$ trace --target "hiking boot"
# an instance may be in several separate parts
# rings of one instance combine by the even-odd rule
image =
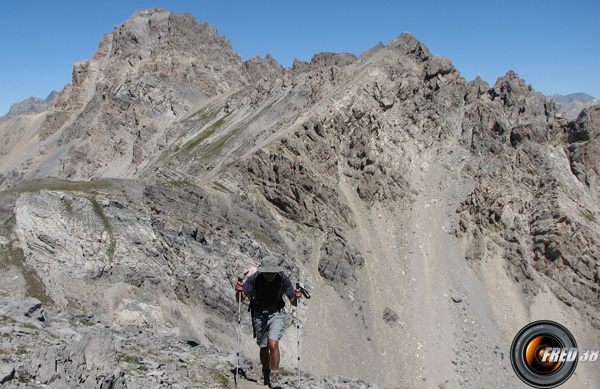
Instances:
[[[277,371],[272,371],[270,375],[270,387],[271,389],[282,388],[280,379],[279,372]]]
[[[267,386],[270,386],[270,378],[271,372],[270,368],[264,369],[264,368],[262,369],[263,375],[263,384]]]

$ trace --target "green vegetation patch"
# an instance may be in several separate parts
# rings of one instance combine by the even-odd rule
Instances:
[[[213,185],[222,190],[228,193],[233,193],[232,191],[222,184],[216,181],[212,183],[214,184]]]
[[[23,277],[27,288],[27,295],[36,298],[45,304],[53,304],[53,300],[48,296],[45,285],[40,279],[36,271],[30,267],[26,265],[26,259],[22,249],[18,247],[18,241],[14,239],[4,245],[0,245],[0,269],[6,269],[13,266],[17,268]],[[14,216],[3,224],[1,230],[1,235],[7,237],[11,237],[11,231],[15,224]]]
[[[222,170],[223,171],[230,168],[231,167],[236,165],[240,160],[241,159],[237,159],[234,161],[226,164]]]
[[[79,322],[81,325],[88,327],[94,326],[94,324],[85,319],[80,319]]]
[[[212,135],[213,135],[216,130],[216,128],[210,127],[210,128],[202,132],[197,136],[195,138],[188,142],[183,146],[183,150],[186,151],[192,150],[196,148],[198,146],[204,141]]]
[[[89,198],[89,200],[92,205],[94,213],[100,218],[102,222],[105,229],[109,231],[111,230],[110,222],[104,212],[103,207],[95,198]]]
[[[213,142],[205,146],[198,152],[203,158],[208,159],[219,153],[233,137],[237,136],[239,132],[248,127],[251,123],[255,122],[275,105],[276,101],[273,101],[263,108],[248,121],[229,132]],[[233,110],[212,123],[207,129],[203,131],[193,139],[187,142],[181,149],[188,152],[197,148],[207,139],[213,135],[223,125],[226,120],[233,112]],[[212,109],[208,106],[185,119],[185,122],[195,121],[199,122],[203,125],[215,119],[222,108]],[[233,164],[237,163],[238,161],[233,162]]]
[[[100,218],[105,229],[108,233],[109,239],[110,239],[110,243],[109,247],[107,251],[108,258],[112,261],[114,254],[116,250],[116,243],[113,237],[112,228],[108,218],[104,212],[103,207],[95,198],[89,198],[89,200],[92,205],[94,213]]]
[[[272,250],[277,250],[281,249],[280,245],[265,234],[254,227],[249,225],[247,225],[246,229],[252,236],[255,240],[262,243],[267,247]]]
[[[193,186],[194,184],[193,182],[186,178],[178,180],[173,180],[162,183],[160,185],[168,187],[174,189],[185,188],[183,187]]]
[[[196,148],[212,135],[222,126],[226,119],[233,112],[231,112],[226,115],[212,123],[206,130],[202,132],[193,139],[187,142],[182,148],[184,151],[188,151],[192,150]]]
[[[220,152],[227,142],[238,133],[242,128],[238,127],[222,137],[215,142],[207,146],[207,147],[204,151],[204,157],[209,158]]]
[[[589,211],[585,210],[581,209],[583,210],[580,210],[581,214],[590,222],[598,223],[597,222],[597,220],[594,214],[593,214]]]
[[[223,107],[215,107],[211,105],[207,105],[193,114],[186,118],[181,121],[182,123],[197,122],[207,123],[214,119],[218,114],[222,111]]]
[[[120,361],[132,364],[140,364],[140,361],[138,357],[122,353],[121,353],[119,357]]]
[[[213,143],[207,146],[203,151],[204,155],[203,156],[208,159],[219,153],[228,142],[242,130],[248,128],[252,123],[257,121],[264,114],[272,108],[276,102],[275,100],[262,109],[247,122],[239,126],[222,137]],[[240,160],[233,162],[233,164],[237,163]],[[221,119],[225,119],[229,114]],[[218,124],[221,125],[222,123]]]
[[[214,369],[213,373],[215,377],[217,383],[223,386],[224,387],[228,387],[229,383],[229,381],[225,375],[219,371],[215,370]]]
[[[36,193],[43,190],[62,191],[80,191],[87,192],[94,190],[102,189],[111,187],[113,183],[108,179],[97,179],[99,180],[85,181],[53,180],[36,180],[24,183],[0,192],[0,194],[11,194]]]

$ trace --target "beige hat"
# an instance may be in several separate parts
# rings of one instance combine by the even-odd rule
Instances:
[[[266,255],[262,260],[261,264],[258,268],[257,271],[261,273],[278,273],[284,270],[280,265],[281,261],[278,257],[271,255]]]

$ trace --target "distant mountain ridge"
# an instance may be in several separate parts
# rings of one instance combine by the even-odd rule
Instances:
[[[585,93],[571,93],[573,94],[563,95],[555,94],[548,97],[556,101],[557,103],[566,104],[577,101],[584,103],[588,103],[595,98]]]
[[[59,96],[60,92],[53,90],[46,99],[44,99],[37,97],[31,97],[24,100],[18,103],[12,105],[9,111],[6,115],[0,117],[0,122],[6,121],[15,117],[23,115],[28,115],[40,113],[46,110],[56,101]]]
[[[555,94],[547,97],[552,100],[553,100],[557,103],[557,107],[566,115],[567,119],[572,120],[576,119],[582,109],[594,105],[595,98],[585,93],[572,93],[574,94],[563,95]]]

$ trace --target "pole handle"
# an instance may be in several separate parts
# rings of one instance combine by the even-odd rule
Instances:
[[[302,287],[301,287],[299,282],[297,282],[296,285],[296,289],[301,289],[302,294],[306,299],[310,299],[311,297],[307,290]]]
[[[236,290],[236,295],[238,298],[239,301],[239,297],[241,293],[241,291],[237,290],[237,287]],[[238,276],[237,281],[241,283],[242,281],[243,283],[243,278]]]

